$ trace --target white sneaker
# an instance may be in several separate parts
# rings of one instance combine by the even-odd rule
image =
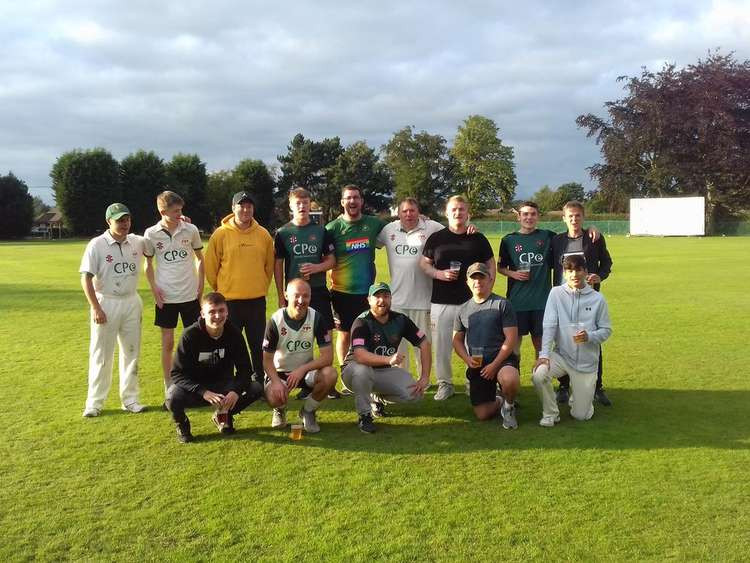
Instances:
[[[539,425],[543,427],[554,427],[556,423],[560,422],[560,416],[558,415],[553,416],[544,416],[539,420]]]
[[[98,417],[101,413],[101,409],[92,407],[88,407],[84,409],[82,416],[87,418],[94,417]]]
[[[455,394],[453,385],[448,383],[442,382],[438,384],[438,390],[434,396],[434,400],[439,401],[446,400]]]
[[[121,407],[123,411],[126,411],[132,413],[140,413],[144,411],[146,407],[138,402],[136,401]]]
[[[317,422],[316,417],[316,412],[314,411],[310,412],[305,410],[304,407],[299,410],[299,417],[303,424],[306,433],[315,433],[320,432],[320,428]]]
[[[502,424],[503,429],[516,429],[518,426],[515,414],[515,405],[509,405],[506,401],[501,408]]]
[[[275,429],[287,427],[286,408],[274,408],[273,412],[271,427]]]

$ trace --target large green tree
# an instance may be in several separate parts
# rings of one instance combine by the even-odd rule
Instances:
[[[584,188],[580,183],[574,182],[569,182],[558,186],[555,190],[546,185],[541,188],[532,196],[532,200],[539,205],[541,212],[558,211],[569,201],[576,201],[583,202],[585,198]]]
[[[725,55],[714,52],[695,64],[679,69],[673,64],[667,64],[657,73],[643,69],[639,77],[619,77],[625,84],[626,97],[605,103],[608,117],[604,118],[589,114],[579,116],[576,123],[601,146],[602,162],[589,168],[592,177],[598,181],[600,197],[610,203],[610,211],[626,211],[620,207],[631,197],[658,197],[688,195],[700,195],[706,198],[709,233],[714,221],[750,205],[750,61],[736,61],[733,54]]]
[[[357,141],[349,146],[340,154],[330,172],[330,182],[335,188],[333,195],[336,199],[334,203],[338,208],[340,191],[346,184],[353,184],[363,189],[366,211],[375,213],[387,211],[392,201],[393,187],[391,179],[387,169],[381,161],[373,148],[369,147],[365,141]]]
[[[255,200],[255,218],[262,226],[269,227],[270,221],[274,216],[274,194],[276,183],[268,168],[262,160],[246,159],[239,162],[233,171],[233,175],[240,190],[250,191]]]
[[[433,135],[423,131],[415,133],[413,126],[407,126],[394,133],[390,141],[382,147],[385,162],[394,181],[395,200],[399,201],[406,197],[415,197],[419,202],[423,213],[433,215],[440,210],[448,193],[454,189],[452,182],[455,165],[448,153],[445,138],[439,135]]]
[[[313,199],[322,207],[325,220],[332,218],[340,212],[340,195],[339,188],[331,180],[332,170],[344,150],[338,137],[326,138],[321,141],[314,141],[306,138],[299,132],[287,147],[287,154],[277,156],[280,166],[281,176],[278,186],[278,202],[284,201],[290,189],[296,185],[302,186],[311,192]]]
[[[499,129],[493,120],[483,116],[473,115],[468,117],[458,129],[451,152],[457,163],[457,176],[461,190],[466,196],[473,210],[477,211],[493,208],[502,208],[513,199],[517,183],[513,160],[513,148],[503,144],[498,135]]]
[[[189,154],[177,153],[166,166],[166,182],[169,189],[179,194],[185,201],[185,214],[189,216],[194,224],[202,229],[209,229],[211,225],[207,202],[207,178],[206,167],[197,154]],[[231,199],[227,204],[227,209],[231,208]]]
[[[207,205],[209,213],[209,223],[212,228],[218,226],[223,218],[231,212],[231,203],[233,195],[241,190],[240,183],[240,179],[234,175],[233,171],[227,170],[222,170],[209,173],[207,179]]]
[[[123,202],[129,207],[132,215],[132,232],[141,233],[148,227],[157,222],[160,216],[156,206],[156,196],[165,189],[166,172],[163,160],[153,152],[140,150],[123,158],[120,164],[120,178]]]
[[[33,199],[28,192],[28,186],[11,172],[6,175],[0,176],[0,238],[17,238],[25,236],[30,232],[32,226],[34,209]]]
[[[105,229],[106,225],[104,216],[107,206],[114,202],[120,201],[122,193],[120,187],[119,164],[108,151],[102,148],[85,150],[78,149],[64,153],[56,161],[50,173],[52,179],[56,202],[65,219],[66,228],[75,235],[90,236]]]

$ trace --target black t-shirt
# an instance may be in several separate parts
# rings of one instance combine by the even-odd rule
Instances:
[[[424,244],[423,255],[432,260],[434,268],[441,270],[448,269],[451,261],[457,261],[461,263],[458,279],[454,281],[448,281],[433,279],[431,302],[438,304],[460,305],[472,297],[466,281],[466,275],[468,267],[475,262],[486,262],[494,257],[492,248],[486,237],[480,233],[475,233],[471,235],[453,233],[448,227],[431,235]]]
[[[363,347],[369,352],[383,356],[391,356],[396,353],[402,338],[406,338],[415,347],[419,346],[425,338],[425,334],[404,314],[391,311],[386,323],[380,323],[369,310],[355,319],[351,329],[351,344],[343,365],[353,361],[353,348]]]

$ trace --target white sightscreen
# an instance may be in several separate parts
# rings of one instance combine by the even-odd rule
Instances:
[[[664,198],[630,199],[630,235],[680,236],[705,235],[705,201],[703,197],[684,197],[682,198]]]

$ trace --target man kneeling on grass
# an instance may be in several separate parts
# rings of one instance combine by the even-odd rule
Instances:
[[[514,401],[520,387],[519,358],[513,353],[518,341],[518,329],[515,315],[510,302],[491,292],[493,281],[486,263],[476,262],[467,269],[467,283],[472,293],[472,298],[459,307],[454,323],[453,348],[468,367],[466,374],[469,384],[469,393],[474,412],[479,420],[489,420],[500,412],[503,429],[517,429]],[[502,386],[503,397],[496,396],[498,382]]]
[[[299,412],[299,417],[307,434],[321,431],[316,419],[316,412],[321,403],[335,387],[337,379],[336,370],[332,367],[333,355],[330,329],[325,318],[310,306],[311,288],[308,282],[297,277],[288,282],[285,292],[287,306],[276,311],[267,322],[263,344],[263,364],[266,376],[265,389],[268,405],[273,407],[272,428],[283,428],[287,426],[286,409],[289,392],[298,387],[308,393]],[[319,357],[315,360],[313,349],[316,340],[319,348]]]
[[[168,390],[165,403],[177,427],[178,440],[183,443],[193,441],[190,424],[184,408],[208,405],[214,406],[216,410],[211,419],[222,434],[234,433],[233,415],[238,413],[262,396],[262,386],[253,378],[248,351],[244,339],[238,329],[228,322],[228,310],[226,300],[221,293],[214,292],[204,295],[201,300],[200,319],[184,330],[175,356],[171,373],[171,385]]]
[[[429,382],[431,362],[431,350],[425,334],[404,314],[391,311],[391,289],[383,282],[370,285],[368,293],[369,310],[355,319],[351,331],[351,343],[342,370],[342,379],[346,386],[354,392],[356,409],[359,416],[358,426],[363,433],[373,433],[376,429],[372,418],[385,416],[385,402],[409,402],[421,399]],[[420,378],[415,382],[409,372],[399,366],[404,361],[404,355],[397,352],[403,337],[420,350]]]
[[[606,299],[586,283],[587,272],[585,258],[581,255],[568,255],[563,261],[564,285],[554,287],[549,294],[544,314],[542,347],[531,378],[543,405],[543,415],[540,421],[541,426],[552,427],[560,420],[559,411],[551,380],[566,375],[570,376],[572,390],[569,401],[571,416],[578,420],[589,420],[594,414],[593,402],[596,385],[600,345],[611,335],[612,331]]]

